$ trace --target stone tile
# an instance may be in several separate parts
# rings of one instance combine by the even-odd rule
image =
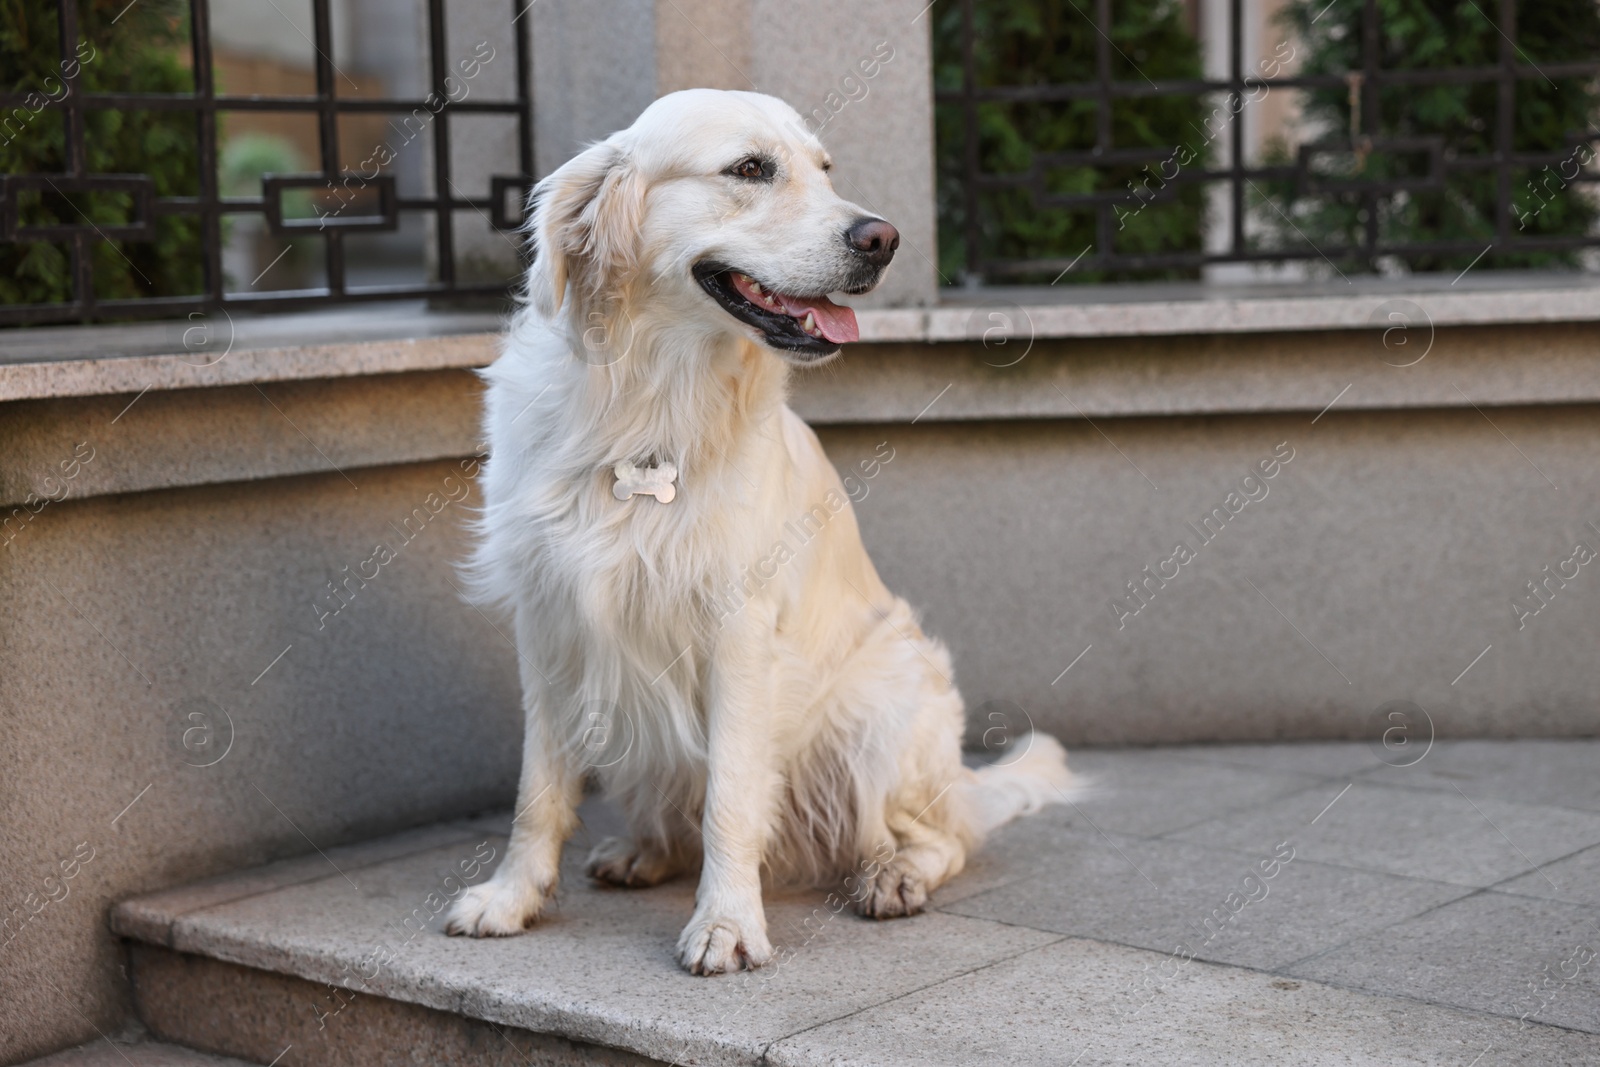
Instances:
[[[1600,906],[1600,846],[1595,846],[1544,866],[1538,870],[1494,886],[1496,891],[1593,906]]]
[[[964,871],[932,893],[929,907],[945,908],[958,902],[1018,880],[1027,880],[1034,876],[1035,871],[1031,857],[1024,857],[1020,862],[1006,843],[1011,828],[1007,827],[996,833],[975,852],[969,855]]]
[[[1179,949],[1205,959],[1271,970],[1471,892],[1460,887],[1296,860],[1268,867],[1275,876],[1263,880],[1258,862],[1271,856],[1276,842],[1264,842],[1253,852],[1239,852],[1167,839],[1149,840],[1066,831],[1042,822],[1027,821],[1008,827],[993,849],[998,866],[1024,872],[997,887],[950,901],[937,900],[943,911],[1171,953]],[[1234,913],[1226,903],[1234,892],[1256,898]]]
[[[327,850],[325,854],[306,854],[258,867],[152,893],[121,902],[112,909],[109,925],[119,935],[161,944],[174,923],[182,914],[288,886],[338,876],[339,869],[347,873],[394,857],[466,840],[480,830],[471,820],[436,824],[365,842]]]
[[[1600,1061],[1600,1037],[1536,1025],[1519,1031],[1517,1022],[1195,961],[1181,966],[1163,954],[1081,940],[1067,940],[1008,959],[785,1039],[768,1050],[766,1062],[783,1067],[868,1064],[950,1065],[1003,1064],[1013,1067],[1120,1064],[1205,1065],[1452,1065],[1481,1067],[1579,1065]]]
[[[175,1045],[152,1041],[116,1042],[114,1046],[110,1039],[102,1039],[79,1047],[65,1050],[28,1062],[20,1067],[239,1067],[252,1067],[246,1061],[201,1052]]]
[[[1410,767],[1381,767],[1372,778],[1385,784],[1453,791],[1457,786],[1474,799],[1482,797],[1600,812],[1600,740],[1580,739],[1438,741],[1425,757]]]
[[[1283,799],[1270,807],[1212,819],[1172,835],[1181,839],[1249,850],[1265,841],[1290,840],[1304,859],[1474,887],[1486,887],[1600,841],[1600,815],[1566,809],[1512,803],[1447,791],[1393,788],[1358,780],[1344,793],[1333,783]]]
[[[615,811],[591,798],[566,856],[562,897],[539,927],[518,938],[477,942],[442,937],[428,895],[448,891],[443,878],[485,838],[503,853],[506,811],[328,853],[350,882],[317,855],[127,904],[117,912],[126,934],[230,963],[363,990],[356,1004],[405,1004],[488,1026],[503,1027],[680,1062],[752,1063],[770,1049],[772,1062],[1019,1063],[1236,1063],[1473,1063],[1600,1063],[1599,1037],[1516,1020],[1516,1004],[1547,963],[1557,968],[1579,942],[1600,950],[1600,927],[1580,927],[1600,895],[1600,817],[1579,804],[1526,804],[1521,798],[1572,796],[1578,765],[1553,747],[1523,746],[1502,761],[1495,746],[1439,745],[1414,768],[1361,767],[1363,745],[1226,746],[1073,751],[1072,764],[1094,787],[1076,806],[1056,805],[1002,829],[934,899],[934,912],[910,921],[873,924],[829,911],[820,892],[768,891],[768,916],[780,963],[758,972],[710,981],[682,974],[671,950],[693,907],[693,877],[643,892],[597,889],[580,872],[590,843],[621,828]],[[1595,961],[1536,1020],[1596,1032]],[[1257,862],[1285,839],[1297,850],[1260,898],[1232,914],[1225,904]],[[395,956],[363,986],[359,966],[383,946]],[[371,1034],[381,1034],[390,1017],[373,1008]],[[1181,942],[1198,956],[1190,963],[1169,955]],[[283,1001],[283,1011],[304,1012],[303,996]],[[1294,978],[1238,969],[1297,969]],[[427,921],[416,935],[404,924],[411,915]],[[255,1044],[227,1050],[256,1057]]]
[[[1290,973],[1382,994],[1397,995],[1517,1018],[1526,1012],[1536,1021],[1600,1034],[1600,910],[1491,892],[1473,895],[1358,940],[1289,969]]]
[[[1183,758],[1257,769],[1309,775],[1324,778],[1344,778],[1384,767],[1368,742],[1304,742],[1300,743],[1205,744],[1178,747],[1168,750]]]
[[[687,976],[673,960],[673,946],[693,908],[694,878],[640,891],[597,889],[581,875],[588,829],[567,850],[559,905],[523,937],[478,940],[444,937],[442,912],[414,936],[403,924],[409,914],[429,915],[428,894],[442,891],[442,874],[473,852],[470,843],[414,854],[362,869],[356,890],[336,875],[190,913],[175,923],[169,943],[179,951],[319,981],[500,1024],[621,1048],[666,1061],[749,1062],[778,1037],[1050,941],[1058,935],[937,912],[908,921],[876,923],[829,911],[821,892],[769,892],[768,926],[780,959],[760,971],[711,980]],[[395,954],[365,985],[358,979],[364,961],[386,946]]]
[[[1046,817],[1071,825],[1085,826],[1087,821],[1107,832],[1154,836],[1235,810],[1255,807],[1318,783],[1319,776],[1267,768],[1244,768],[1188,759],[1162,749],[1078,749],[1069,754],[1069,766],[1086,780],[1086,792],[1072,805],[1056,805],[1046,809]]]
[[[1274,772],[1263,773],[1222,766],[1205,766],[1172,754],[1189,750],[1125,749],[1073,749],[1068,764],[1086,781],[1085,793],[1075,797],[1075,805],[1055,804],[999,830],[979,849],[969,856],[965,871],[935,894],[937,904],[949,904],[1026,876],[1036,856],[1025,848],[1019,853],[1006,844],[1016,836],[1033,833],[1028,828],[1044,824],[1069,834],[1151,835],[1256,804],[1274,802],[1278,798],[1306,788],[1316,779]]]

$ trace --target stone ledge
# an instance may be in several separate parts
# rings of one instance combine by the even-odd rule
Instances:
[[[1198,335],[1177,344],[1161,338],[1050,339],[999,350],[976,343],[854,345],[842,360],[792,379],[791,404],[813,426],[1203,417],[1305,413],[1308,418],[1368,412],[1568,406],[1600,403],[1600,322],[1513,326],[1444,327],[1412,339],[1427,356],[1412,366],[1395,366],[1406,348],[1386,348],[1378,331]],[[481,382],[467,369],[424,369],[431,363],[488,359],[460,337],[429,341],[352,343],[380,363],[378,349],[405,343],[413,370],[337,377],[299,355],[272,367],[262,351],[256,367],[285,379],[18,401],[0,405],[0,507],[68,495],[82,497],[356,469],[467,456],[478,450]],[[96,458],[65,484],[60,477],[62,463],[92,447]],[[103,360],[118,374],[171,356]],[[183,368],[197,378],[229,367],[230,361],[209,369]],[[35,364],[36,369],[70,368],[69,376],[87,365]]]
[[[1600,281],[1584,275],[1482,275],[1451,285],[1441,279],[1365,280],[1358,284],[1105,286],[1067,289],[1006,288],[950,293],[937,308],[861,310],[862,344],[984,342],[996,330],[1034,340],[1359,331],[1376,333],[1393,325],[1385,306],[1404,301],[1410,328],[1600,322]],[[484,366],[495,358],[502,316],[493,313],[431,312],[414,303],[253,318],[227,316],[136,325],[31,329],[0,333],[0,401],[107,394]]]
[[[416,370],[406,373],[153,391],[144,394],[29,400],[0,405],[0,507],[25,503],[36,512],[46,501],[319,473],[349,477],[354,470],[469,456],[478,450],[482,382],[464,370]],[[72,467],[73,455],[93,457]]]
[[[474,368],[488,365],[496,357],[497,333],[475,332],[451,335],[420,335],[372,340],[351,339],[275,345],[257,348],[198,348],[192,351],[106,356],[67,356],[27,361],[0,359],[0,401],[96,396],[313,379],[343,378],[420,371]]]
[[[131,953],[137,1009],[146,1026],[185,1044],[247,1057],[270,1067],[317,1067],[333,1063],[348,1067],[385,1067],[398,1063],[502,1067],[666,1067],[665,1062],[589,1043],[581,1043],[399,1000],[356,994],[322,1027],[308,1008],[333,995],[325,984],[137,944]],[[80,1067],[117,1067],[121,1064],[97,1063]],[[171,1067],[191,1067],[190,1061],[178,1060]],[[50,1064],[39,1067],[76,1067],[80,1064]]]
[[[1053,288],[994,288],[972,293],[952,290],[940,307],[919,311],[876,311],[870,331],[863,323],[863,340],[980,340],[997,325],[1042,339],[1347,330],[1384,330],[1396,324],[1387,314],[1394,309],[1412,316],[1401,324],[1411,328],[1600,321],[1600,277],[1580,274],[1485,272],[1469,277],[1413,276],[1401,279],[1370,278],[1314,283],[1233,285],[1190,283]],[[1024,319],[1015,327],[989,318],[988,311],[1020,309]]]
[[[792,378],[792,407],[812,425],[1060,419],[1143,418],[1375,411],[1600,403],[1600,322],[1443,328],[1411,338],[1414,344],[1386,348],[1378,331],[1322,331],[1302,333],[1204,334],[1173,341],[1165,338],[1042,339],[1032,344],[986,348],[978,343],[884,344],[869,352],[858,347],[833,365]],[[1396,365],[1423,352],[1427,355],[1409,367]]]

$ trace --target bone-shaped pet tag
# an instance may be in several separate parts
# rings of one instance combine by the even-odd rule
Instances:
[[[665,461],[658,467],[638,467],[629,462],[625,461],[615,465],[613,470],[617,480],[613,488],[613,496],[620,501],[626,501],[636,494],[652,495],[662,504],[670,503],[677,495],[674,483],[678,473],[674,464]]]

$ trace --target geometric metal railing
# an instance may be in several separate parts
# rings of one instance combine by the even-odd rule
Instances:
[[[504,297],[509,286],[459,280],[454,212],[470,209],[487,218],[492,230],[515,231],[522,196],[532,184],[534,157],[528,0],[509,0],[515,41],[516,87],[514,98],[496,100],[450,99],[445,0],[426,0],[428,92],[422,99],[340,97],[334,59],[330,0],[311,0],[315,91],[304,95],[218,95],[215,80],[208,0],[191,0],[187,7],[194,87],[192,93],[84,92],[78,2],[58,0],[61,92],[0,92],[0,161],[17,118],[46,109],[60,113],[64,128],[63,168],[58,172],[0,174],[0,248],[45,241],[63,246],[71,270],[70,300],[0,305],[0,324],[75,322],[143,317],[170,317],[225,308],[299,308],[408,297]],[[196,195],[157,196],[149,177],[140,173],[102,174],[89,171],[84,116],[95,109],[192,114],[199,168]],[[219,111],[292,113],[315,117],[318,161],[312,173],[266,176],[260,197],[225,197],[218,191]],[[202,266],[198,292],[103,299],[95,291],[92,261],[96,243],[149,241],[160,218],[197,219]],[[320,242],[324,284],[313,288],[264,292],[226,292],[222,259],[224,218],[258,215],[273,236],[284,239],[314,234]],[[399,196],[393,176],[350,168],[340,160],[340,118],[355,113],[415,116],[414,125],[431,137],[431,190],[425,195]],[[431,279],[418,284],[354,286],[346,275],[345,235],[395,229],[400,211],[421,212],[431,221],[428,255]],[[451,115],[494,114],[515,116],[517,174],[490,176],[488,197],[461,195],[452,174]],[[83,211],[45,225],[30,225],[21,204],[46,191],[70,206],[73,195],[120,194],[130,206],[127,217],[115,225],[96,224]],[[294,219],[283,211],[283,194],[304,188],[360,207],[319,213],[322,218]]]
[[[1524,234],[1516,197],[1526,195],[1517,179],[1541,168],[1562,167],[1562,184],[1600,181],[1600,175],[1573,162],[1594,160],[1592,117],[1561,146],[1533,152],[1515,149],[1515,112],[1518,83],[1561,78],[1590,80],[1600,76],[1600,55],[1576,62],[1536,63],[1518,46],[1516,0],[1480,0],[1479,9],[1499,36],[1497,63],[1450,68],[1384,69],[1380,64],[1381,15],[1376,0],[1365,0],[1360,23],[1359,66],[1344,72],[1266,77],[1245,66],[1243,0],[1230,0],[1226,79],[1115,77],[1112,0],[1089,0],[1071,5],[1096,33],[1093,78],[1066,83],[980,84],[976,61],[986,43],[974,29],[975,0],[959,0],[960,82],[935,92],[936,106],[959,113],[959,163],[954,169],[964,270],[970,279],[995,281],[1065,272],[1194,269],[1210,264],[1313,260],[1374,262],[1378,257],[1564,251],[1600,245],[1595,233]],[[1380,93],[1387,88],[1487,84],[1497,87],[1490,150],[1476,155],[1448,151],[1440,137],[1385,134],[1380,128]],[[1035,151],[1027,168],[1000,173],[980,162],[981,106],[1066,104],[1092,102],[1097,118],[1093,140],[1063,151]],[[1246,159],[1238,115],[1268,93],[1283,90],[1333,90],[1349,94],[1351,127],[1299,146],[1290,158],[1252,164]],[[1391,241],[1379,227],[1383,209],[1398,197],[1441,190],[1465,174],[1493,175],[1495,193],[1483,236],[1415,241]],[[1112,110],[1120,102],[1162,97],[1218,100],[1215,145],[1182,159],[1175,145],[1119,145],[1113,136]],[[1145,204],[1168,203],[1198,185],[1226,190],[1223,232],[1185,247],[1138,251],[1119,248],[1120,222]],[[1271,215],[1263,189],[1290,191],[1295,198],[1339,196],[1366,213],[1358,239],[1333,243],[1264,241],[1249,229],[1252,213]],[[985,195],[1006,191],[1026,194],[1032,210],[1093,216],[1075,246],[1019,257],[994,251]],[[1051,188],[1048,176],[1065,168],[1143,170],[1140,184],[1065,191]],[[1362,179],[1360,171],[1374,157],[1411,160],[1386,177]],[[1354,177],[1331,175],[1329,161],[1357,159]],[[1280,212],[1280,231],[1294,234],[1294,222]]]

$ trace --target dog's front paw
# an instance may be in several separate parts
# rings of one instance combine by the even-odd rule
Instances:
[[[885,919],[915,915],[925,909],[928,897],[925,879],[914,867],[897,859],[892,859],[880,867],[874,877],[862,879],[855,896],[856,909],[864,918]]]
[[[693,974],[712,975],[759,967],[770,960],[773,953],[765,931],[764,921],[760,918],[741,920],[698,910],[680,936],[677,951],[680,964]]]
[[[469,887],[452,908],[445,927],[446,934],[479,937],[516,935],[534,922],[554,890],[554,884],[542,886],[531,880],[495,877],[482,884]]]

